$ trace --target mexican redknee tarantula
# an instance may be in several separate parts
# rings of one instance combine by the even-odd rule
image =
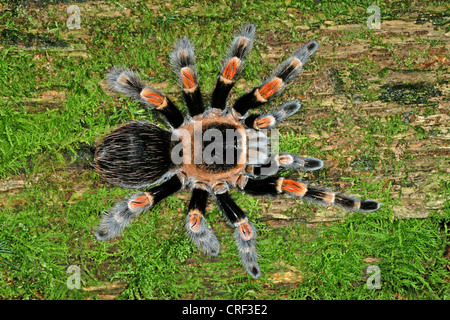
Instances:
[[[271,153],[270,147],[269,130],[296,112],[301,107],[298,101],[287,102],[277,110],[267,114],[248,114],[249,110],[262,106],[279,94],[302,70],[309,58],[318,48],[317,41],[310,41],[295,52],[293,56],[283,62],[269,78],[236,100],[233,105],[227,105],[227,97],[243,69],[244,61],[252,46],[256,27],[248,23],[233,40],[224,61],[209,106],[204,105],[194,61],[194,48],[186,36],[178,41],[170,57],[172,65],[178,77],[189,115],[185,117],[168,97],[154,88],[147,86],[133,71],[114,67],[107,77],[110,88],[138,101],[150,109],[154,109],[163,115],[171,128],[167,131],[147,121],[138,121],[125,124],[114,131],[99,144],[95,152],[95,168],[107,182],[126,188],[143,190],[116,204],[104,215],[96,235],[99,240],[107,240],[118,236],[131,221],[163,199],[184,188],[190,188],[192,193],[186,218],[186,231],[197,247],[209,256],[218,256],[220,244],[205,220],[205,209],[209,195],[215,200],[227,220],[236,229],[234,234],[243,265],[254,279],[260,276],[256,246],[256,230],[243,211],[233,200],[230,194],[232,187],[253,195],[268,195],[275,196],[284,194],[324,205],[337,205],[349,210],[368,212],[379,209],[379,204],[373,200],[361,200],[277,175],[280,169],[297,169],[307,171],[320,169],[323,164],[321,160],[313,158],[302,158],[295,155]]]

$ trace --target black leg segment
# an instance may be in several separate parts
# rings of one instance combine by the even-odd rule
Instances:
[[[146,191],[151,193],[153,197],[153,204],[155,204],[167,197],[180,190],[183,186],[183,185],[179,178],[176,175],[164,182],[158,186],[148,189]]]
[[[234,39],[227,54],[219,76],[217,80],[216,86],[212,94],[211,104],[212,108],[225,109],[226,105],[226,101],[230,91],[241,73],[243,69],[245,58],[251,49],[255,32],[255,26],[248,23]]]
[[[157,203],[168,196],[181,189],[182,184],[177,176],[173,176],[173,177],[160,185],[149,189],[145,192],[138,193],[131,196],[126,200],[118,202],[109,210],[105,213],[98,230],[95,234],[98,240],[109,240],[119,236],[123,229],[127,226],[144,211],[150,209]]]
[[[190,41],[185,36],[176,43],[174,50],[171,55],[171,63],[174,70],[179,79],[179,84],[183,91],[183,95],[188,109],[191,116],[195,116],[204,112],[204,105],[198,81],[198,77],[195,66],[194,48]]]
[[[246,215],[242,210],[234,201],[231,197],[230,193],[226,192],[221,194],[216,194],[217,203],[225,216],[229,222],[233,224],[238,222],[241,220],[246,218]]]
[[[184,117],[178,108],[174,105],[172,101],[157,90],[149,87],[145,85],[137,74],[130,70],[121,68],[114,67],[107,75],[107,81],[111,89],[142,103],[146,107],[156,110],[166,117],[167,122],[174,128],[178,128],[184,121]]]
[[[262,105],[279,94],[284,90],[285,86],[289,84],[296,76],[300,74],[309,58],[318,48],[318,43],[315,41],[311,41],[306,44],[295,52],[293,56],[282,63],[271,77],[270,77],[259,86],[254,88],[248,93],[244,95],[236,101],[233,107],[238,113],[242,115],[246,114],[248,110],[256,108]]]
[[[186,222],[185,224],[188,235],[197,247],[199,249],[204,253],[211,256],[217,256],[219,252],[219,242],[209,227],[204,216],[209,193],[207,191],[200,189],[194,188],[192,192],[191,199],[189,205],[189,211],[186,217]]]
[[[260,268],[257,262],[258,256],[256,249],[256,228],[248,220],[245,214],[237,205],[233,200],[228,192],[220,194],[216,194],[217,203],[229,222],[235,227],[234,235],[236,240],[236,244],[240,253],[242,262],[247,271],[252,277],[257,278],[260,276]]]

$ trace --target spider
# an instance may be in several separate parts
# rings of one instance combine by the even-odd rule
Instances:
[[[247,194],[277,196],[282,194],[325,205],[336,205],[353,211],[370,212],[379,209],[379,203],[373,200],[361,200],[320,187],[311,186],[304,182],[281,177],[279,171],[289,169],[310,171],[322,168],[323,162],[319,159],[288,154],[271,152],[271,129],[299,110],[300,104],[297,100],[286,103],[268,114],[248,113],[252,109],[260,107],[281,93],[286,86],[300,74],[309,58],[318,48],[318,43],[314,40],[305,44],[279,66],[270,77],[239,98],[231,105],[227,105],[228,95],[242,71],[245,60],[254,42],[255,26],[247,23],[234,38],[224,59],[209,105],[204,104],[196,70],[193,44],[184,36],[175,45],[170,57],[172,66],[178,78],[189,116],[184,116],[171,100],[161,92],[145,84],[137,74],[127,68],[113,67],[106,77],[111,89],[140,102],[146,107],[158,111],[168,123],[169,131],[146,121],[137,121],[125,124],[108,135],[95,149],[95,168],[108,183],[141,191],[116,204],[104,214],[96,234],[97,240],[107,240],[115,238],[139,215],[170,195],[185,188],[191,189],[191,196],[185,221],[186,231],[199,250],[210,256],[217,256],[219,252],[219,242],[204,217],[209,196],[214,199],[227,221],[235,228],[234,235],[243,265],[252,277],[257,278],[261,275],[256,247],[256,230],[243,211],[233,200],[230,194],[231,189],[237,188]]]

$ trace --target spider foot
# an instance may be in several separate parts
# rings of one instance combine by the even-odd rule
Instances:
[[[309,157],[305,158],[303,158],[296,156],[292,156],[288,154],[284,154],[279,156],[280,166],[284,166],[288,169],[298,169],[304,171],[311,171],[321,169],[323,166],[323,161],[318,159]]]
[[[218,255],[220,246],[218,241],[216,237],[211,230],[207,224],[206,220],[201,213],[197,210],[192,210],[186,217],[186,229],[189,236],[197,247],[197,248],[203,252],[207,255],[214,257]]]
[[[150,208],[153,204],[153,200],[151,195],[147,193],[140,193],[132,196],[127,200],[119,202],[113,206],[110,210],[106,212],[95,235],[98,240],[109,240],[117,237],[123,230],[126,227],[130,224],[132,220],[145,210]]]
[[[247,271],[252,277],[256,279],[260,276],[260,268],[257,262],[258,256],[256,249],[256,230],[252,224],[246,219],[236,224],[235,235],[236,242],[241,258],[243,265]]]

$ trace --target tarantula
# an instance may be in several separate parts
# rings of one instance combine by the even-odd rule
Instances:
[[[106,76],[111,89],[140,102],[147,108],[156,110],[165,117],[171,130],[166,130],[146,121],[137,121],[125,124],[114,131],[99,144],[95,151],[95,168],[107,182],[126,188],[143,190],[114,205],[103,217],[96,235],[98,240],[107,240],[117,237],[131,221],[163,199],[184,188],[191,188],[191,197],[185,222],[187,233],[199,249],[209,256],[217,256],[219,252],[219,243],[205,219],[205,209],[209,195],[215,200],[226,219],[235,229],[234,235],[243,265],[250,275],[255,278],[260,276],[256,246],[256,230],[243,211],[232,199],[229,191],[234,187],[248,194],[277,196],[283,194],[311,201],[323,205],[337,205],[349,210],[368,212],[379,209],[378,201],[370,200],[361,200],[302,182],[281,177],[277,174],[281,169],[317,170],[323,166],[323,162],[315,158],[304,158],[285,153],[280,154],[271,152],[271,129],[301,108],[298,101],[288,102],[275,111],[265,114],[249,114],[249,110],[262,106],[279,94],[302,70],[309,58],[318,48],[317,41],[310,41],[297,50],[290,58],[283,62],[269,78],[239,98],[231,105],[226,105],[229,93],[243,69],[245,59],[254,43],[255,25],[247,24],[234,38],[229,48],[212,94],[210,105],[205,106],[203,101],[195,65],[193,45],[185,36],[176,43],[170,57],[172,66],[178,78],[189,115],[185,117],[170,99],[159,91],[144,84],[137,74],[128,69],[115,67]]]

